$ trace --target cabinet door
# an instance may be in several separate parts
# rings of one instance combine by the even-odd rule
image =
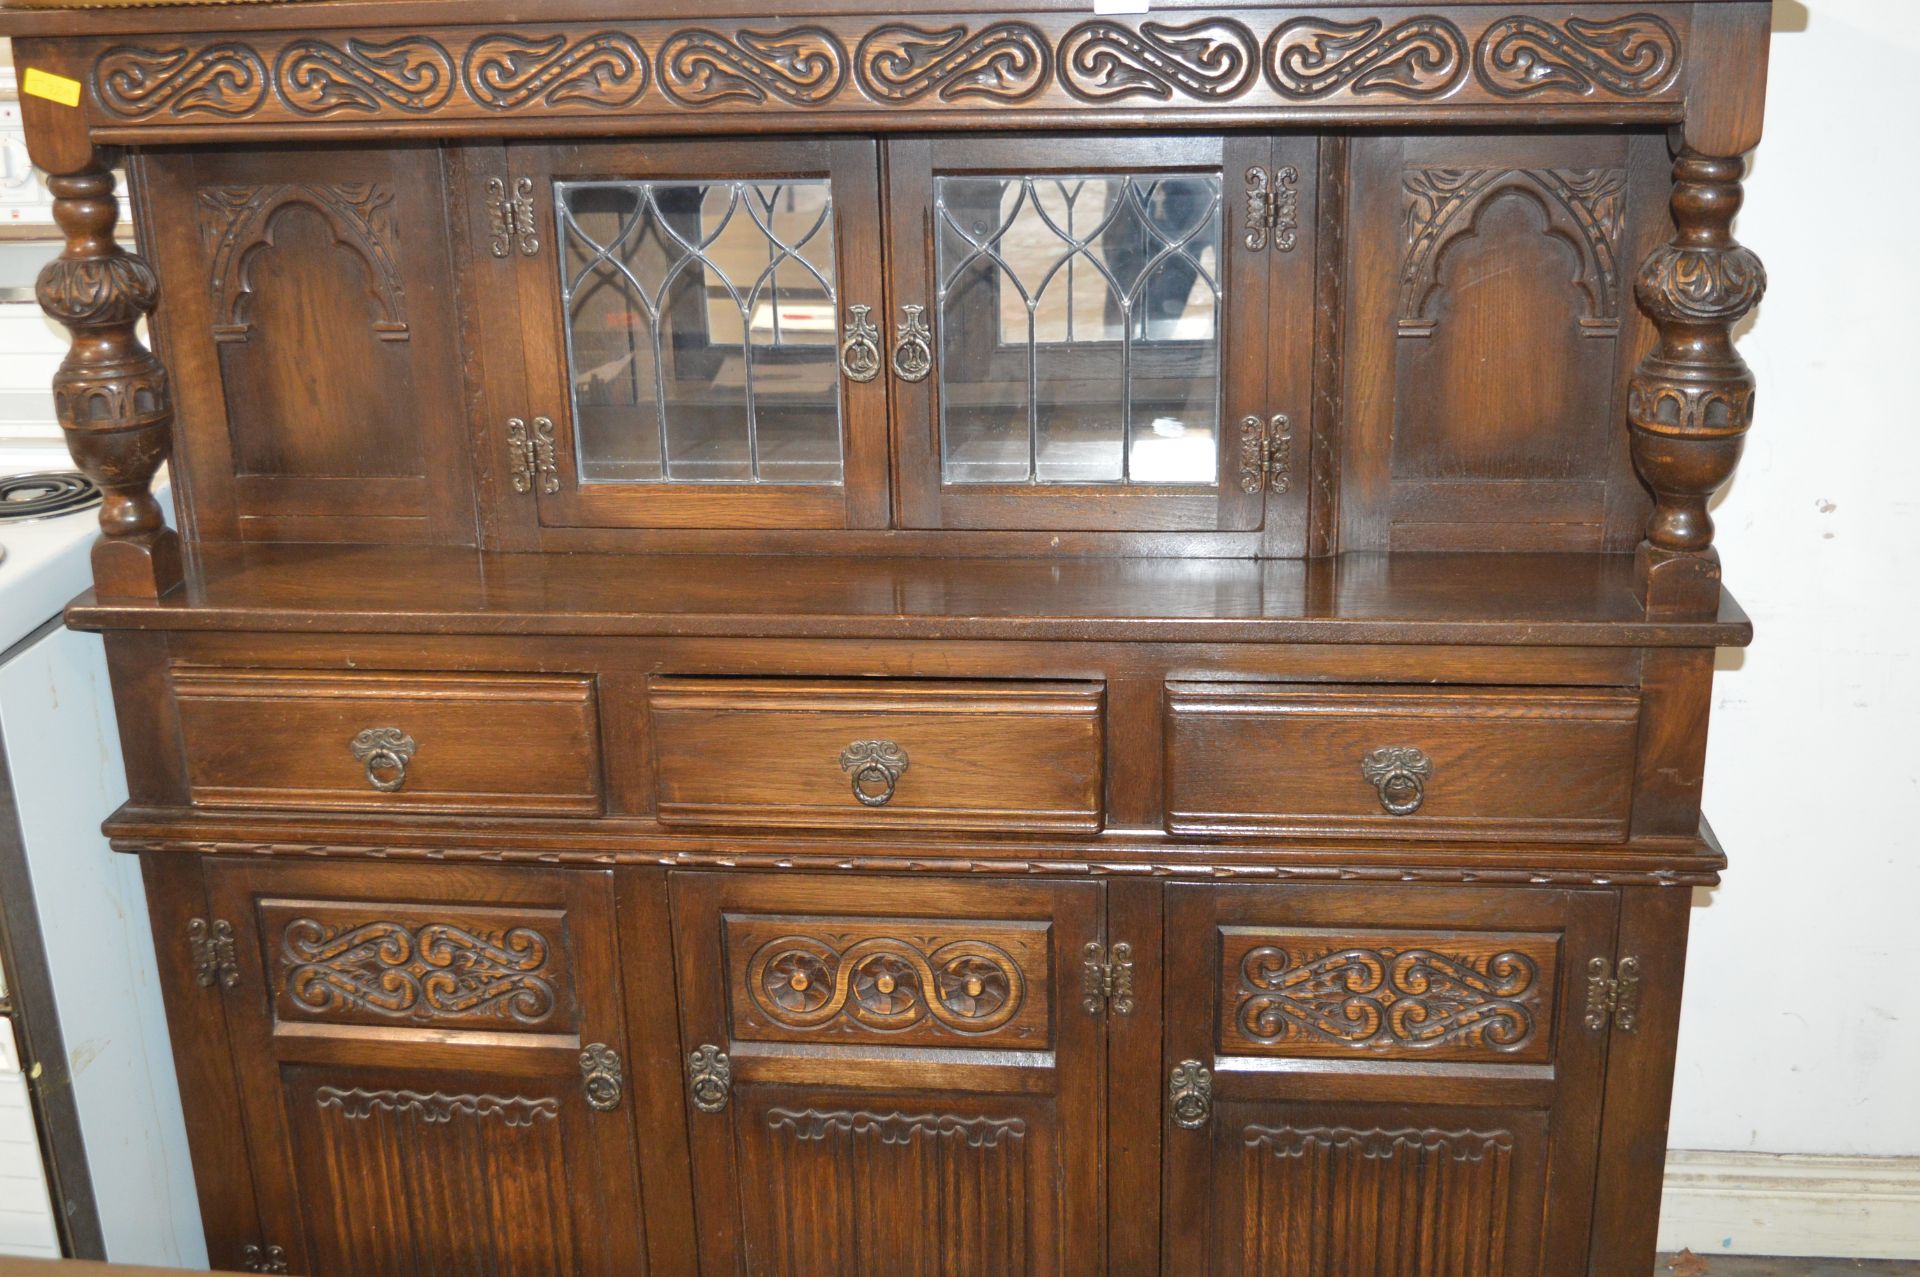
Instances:
[[[1166,1272],[1301,1277],[1364,1273],[1396,1277],[1550,1277],[1585,1271],[1607,1024],[1587,1025],[1589,962],[1612,957],[1614,898],[1605,891],[1397,887],[1179,885],[1169,888],[1165,937],[1167,976]]]
[[[1304,456],[1311,367],[1313,145],[1307,139],[1107,137],[903,140],[889,143],[890,339],[900,521],[910,527],[1250,532],[1304,516],[1304,494],[1292,475],[1294,455]],[[1249,191],[1272,193],[1248,222]]]
[[[209,895],[216,920],[206,959],[227,990],[229,1023],[263,1221],[263,1262],[322,1277],[489,1273],[635,1274],[645,1271],[629,1087],[618,1053],[624,1041],[608,873],[436,866],[211,864]]]
[[[869,140],[766,140],[597,143],[512,148],[512,178],[536,229],[552,226],[550,246],[516,254],[526,336],[530,407],[524,426],[524,486],[536,490],[542,524],[555,527],[826,528],[885,526],[887,514],[884,384],[873,322],[881,304],[876,145]]]
[[[1095,885],[691,874],[674,879],[673,902],[703,1272],[763,1277],[936,1277],[1064,1277],[1102,1270],[1104,1026],[1083,1004],[1081,950],[1101,937],[1103,887]]]

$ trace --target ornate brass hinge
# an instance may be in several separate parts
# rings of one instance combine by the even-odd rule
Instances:
[[[189,937],[190,955],[197,985],[203,988],[232,988],[240,981],[232,925],[225,920],[217,919],[210,921],[196,917],[189,922]]]
[[[1289,415],[1281,413],[1264,420],[1259,415],[1249,414],[1241,421],[1240,460],[1240,483],[1243,492],[1253,496],[1267,489],[1276,494],[1284,494],[1291,490],[1294,449],[1293,424]]]
[[[1124,942],[1114,944],[1110,950],[1096,941],[1086,943],[1083,950],[1083,1006],[1088,1013],[1097,1016],[1110,1012],[1122,1016],[1130,1015],[1135,1007],[1133,984],[1134,963],[1131,945]]]
[[[276,1245],[258,1245],[249,1243],[242,1248],[243,1270],[254,1273],[285,1274],[289,1272],[288,1260],[283,1248]]]
[[[545,417],[533,417],[531,427],[524,418],[509,418],[506,427],[510,477],[513,490],[519,494],[530,494],[537,484],[540,492],[551,495],[560,491],[555,449],[553,420]]]
[[[488,217],[489,251],[496,258],[507,258],[515,246],[523,256],[536,256],[540,248],[531,177],[516,179],[510,191],[505,179],[494,177],[487,180],[484,201]]]
[[[1636,1031],[1639,1006],[1640,969],[1637,957],[1621,958],[1617,970],[1606,958],[1594,958],[1589,965],[1588,989],[1585,1022],[1590,1031],[1603,1031],[1611,1024],[1620,1031],[1630,1033]]]
[[[1256,165],[1246,171],[1245,220],[1244,243],[1248,249],[1257,252],[1266,250],[1269,246],[1281,253],[1294,251],[1298,242],[1300,204],[1298,191],[1299,171],[1295,166],[1284,166],[1270,173],[1265,169]]]

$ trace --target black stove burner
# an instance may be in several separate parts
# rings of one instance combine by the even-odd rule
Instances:
[[[0,522],[13,522],[52,517],[90,508],[101,503],[101,493],[94,483],[77,471],[48,471],[0,477]]]

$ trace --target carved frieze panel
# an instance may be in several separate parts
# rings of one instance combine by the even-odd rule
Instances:
[[[1369,113],[1438,101],[1457,107],[1548,109],[1597,101],[1678,103],[1689,21],[1685,6],[1659,6],[1550,21],[1475,5],[1365,17],[1282,8],[1191,20],[998,16],[832,17],[795,25],[640,21],[611,26],[459,28],[389,40],[303,33],[266,33],[135,44],[101,39],[90,56],[96,122],[122,127],[403,120],[431,111],[442,120],[494,120],[503,116],[676,115],[791,108],[865,114],[1005,108],[1059,110],[1109,102],[1197,109],[1326,107]]]
[[[564,915],[553,910],[518,910],[511,914],[472,908],[275,901],[262,904],[262,924],[270,954],[275,1009],[278,1019],[503,1031],[566,1032],[575,1022],[571,964]]]
[[[1246,1255],[1246,1271],[1274,1277],[1316,1277],[1324,1273],[1429,1273],[1439,1277],[1503,1277],[1510,1272],[1517,1141],[1508,1131],[1247,1125],[1241,1130],[1244,1239],[1235,1252]]]
[[[315,1102],[320,1109],[334,1111],[348,1121],[366,1121],[377,1115],[396,1115],[428,1123],[443,1124],[459,1119],[496,1120],[508,1127],[527,1127],[538,1121],[554,1121],[560,1114],[558,1098],[415,1092],[411,1090],[377,1090],[320,1086],[315,1092]]]
[[[1049,1042],[1050,930],[1045,923],[906,919],[806,918],[729,915],[725,918],[734,1036],[744,1039],[974,1045],[983,1040],[1041,1049]]]
[[[1623,285],[1620,256],[1624,226],[1625,170],[1615,168],[1553,169],[1423,167],[1409,170],[1403,178],[1406,203],[1406,255],[1402,273],[1400,329],[1403,336],[1430,336],[1435,329],[1438,300],[1445,290],[1444,263],[1448,247],[1457,240],[1476,232],[1479,215],[1496,200],[1515,194],[1532,200],[1544,218],[1547,234],[1566,244],[1578,264],[1574,279],[1584,302],[1583,332],[1588,336],[1612,337],[1620,331]]]
[[[367,279],[367,291],[375,306],[368,322],[382,341],[406,341],[410,337],[404,284],[396,257],[392,191],[376,183],[272,183],[259,185],[215,186],[199,191],[200,226],[210,261],[208,284],[213,304],[214,336],[220,342],[245,342],[249,334],[248,308],[254,292],[252,269],[259,256],[273,248],[277,221],[289,208],[309,209],[325,220],[336,244],[355,258]]]
[[[1539,1063],[1551,1059],[1559,959],[1557,935],[1532,933],[1372,931],[1231,927],[1221,933],[1221,1050],[1227,1053],[1331,1058],[1452,1059]]]

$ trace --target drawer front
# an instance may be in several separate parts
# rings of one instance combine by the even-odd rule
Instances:
[[[1168,686],[1168,805],[1170,828],[1180,832],[1303,831],[1319,836],[1375,836],[1395,833],[1496,839],[1619,840],[1628,828],[1639,699],[1630,691],[1547,689],[1425,689],[1178,683]]]
[[[527,675],[357,674],[264,670],[216,670],[181,667],[173,672],[193,801],[205,805],[548,814],[597,814],[602,806],[594,685],[585,677]]]
[[[654,681],[650,701],[656,753],[657,816],[667,824],[733,823],[790,826],[910,826],[956,828],[1096,830],[1102,818],[1103,687],[1097,683],[775,681],[663,677]]]

